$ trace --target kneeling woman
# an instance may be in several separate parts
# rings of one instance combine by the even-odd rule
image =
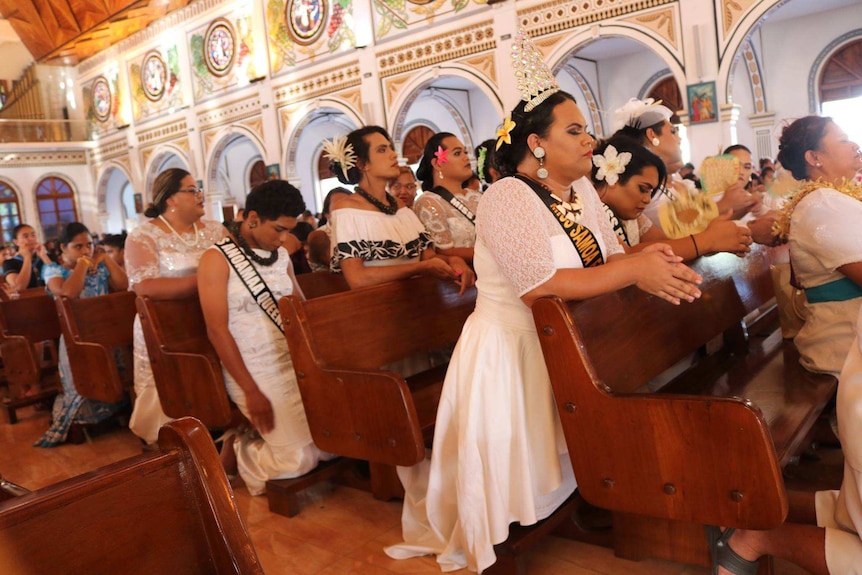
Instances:
[[[301,476],[313,469],[321,458],[321,454],[312,441],[288,349],[277,310],[277,301],[282,296],[302,293],[296,282],[288,253],[282,246],[305,206],[299,191],[287,182],[276,180],[259,185],[247,196],[244,221],[232,226],[230,236],[221,240],[203,254],[198,269],[198,289],[210,339],[222,362],[228,394],[255,429],[228,437],[223,448],[223,460],[230,473],[234,464],[252,496],[262,494],[267,480]],[[265,284],[262,292],[258,283]]]
[[[60,263],[46,264],[42,270],[43,278],[51,294],[56,297],[85,298],[106,295],[111,291],[125,291],[128,286],[127,276],[121,267],[103,253],[93,256],[93,240],[87,227],[76,221],[66,226],[59,241],[61,250]],[[58,363],[64,393],[58,396],[54,403],[52,427],[34,444],[40,447],[52,447],[65,442],[71,424],[92,424],[107,420],[128,402],[108,403],[84,398],[77,393],[74,383],[65,342],[61,336]],[[119,366],[123,369],[131,366]]]
[[[601,143],[596,150],[593,159],[592,180],[620,242],[627,253],[640,251],[649,244],[659,242],[669,245],[675,253],[687,261],[702,255],[720,252],[731,252],[741,256],[750,251],[751,233],[747,227],[736,225],[730,218],[729,212],[712,220],[704,232],[677,239],[671,239],[644,214],[656,194],[664,187],[667,177],[666,167],[661,158],[635,140],[624,136],[617,135]]]

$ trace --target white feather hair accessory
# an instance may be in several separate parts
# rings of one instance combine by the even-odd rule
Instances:
[[[519,29],[512,45],[511,57],[517,80],[518,88],[522,95],[522,100],[527,103],[523,111],[530,112],[547,99],[551,95],[561,90],[559,84],[530,37],[524,29]]]
[[[615,112],[615,130],[620,130],[623,126],[627,126],[637,129],[643,129],[654,125],[671,118],[673,113],[670,109],[661,104],[661,100],[657,101],[651,98],[644,100],[640,100],[636,98],[631,98],[623,107],[619,108]]]
[[[356,166],[357,155],[356,155],[352,145],[348,143],[346,136],[340,136],[323,142],[323,153],[327,160],[338,163],[345,180],[349,180],[348,173],[349,169]]]

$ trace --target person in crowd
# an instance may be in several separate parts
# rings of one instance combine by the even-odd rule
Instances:
[[[101,243],[107,256],[115,261],[121,268],[125,269],[125,243],[127,235],[124,229],[121,234],[107,234]]]
[[[317,220],[310,210],[304,210],[303,214],[300,216],[299,221],[304,222],[310,225],[314,230],[318,224]]]
[[[331,208],[332,198],[340,194],[349,195],[352,193],[347,189],[342,187],[336,187],[331,190],[324,199],[322,210],[322,216],[319,221],[317,229],[310,233],[307,239],[308,250],[307,257],[310,267],[313,272],[326,271],[330,270],[330,265],[332,254],[331,232],[332,232],[329,220],[331,213]],[[414,193],[415,191],[415,179],[414,181]]]
[[[654,225],[644,213],[652,198],[663,186],[667,177],[664,164],[660,158],[638,142],[625,136],[615,136],[600,144],[594,152],[592,179],[612,226],[627,253],[636,252],[655,242],[661,242],[670,246],[675,253],[687,261],[703,255],[724,251],[735,253],[740,256],[750,251],[751,235],[747,227],[739,226],[729,220],[729,212],[712,220],[704,232],[677,239],[668,239],[660,227]]]
[[[356,186],[354,194],[336,196],[332,204],[331,212],[333,253],[331,268],[334,272],[342,272],[351,288],[373,285],[417,275],[429,275],[458,282],[463,292],[474,283],[474,275],[468,264],[460,257],[438,254],[429,235],[415,213],[386,191],[390,181],[399,175],[398,157],[389,135],[383,127],[367,126],[353,131],[346,136],[326,143],[325,148],[333,172],[342,183]]]
[[[530,307],[538,297],[554,294],[565,299],[581,299],[635,285],[674,304],[699,298],[698,275],[683,265],[667,246],[657,245],[635,255],[624,255],[588,177],[592,166],[592,140],[586,132],[586,120],[571,95],[561,91],[548,68],[534,64],[542,58],[523,31],[514,40],[513,61],[532,63],[519,102],[499,130],[497,162],[503,176],[484,193],[478,215],[474,264],[478,274],[476,311],[468,318],[449,365],[438,409],[431,460],[397,471],[406,489],[402,522],[404,543],[385,550],[394,559],[434,553],[443,572],[464,568],[481,572],[497,561],[493,546],[507,539],[510,524],[530,525],[547,517],[573,493],[576,485]]]
[[[407,166],[399,166],[399,176],[392,181],[389,186],[389,190],[392,195],[410,209],[413,209],[418,186],[413,170]]]
[[[856,332],[855,323],[862,301],[862,207],[862,192],[853,179],[862,167],[862,156],[859,145],[849,140],[845,132],[828,117],[808,116],[789,124],[781,134],[778,162],[803,184],[787,203],[778,219],[779,239],[789,241],[791,262],[797,283],[805,289],[807,299],[805,323],[794,340],[804,366],[811,371],[839,374]]]
[[[306,221],[298,221],[290,233],[290,237],[287,238],[283,245],[288,252],[292,261],[294,273],[299,274],[310,273],[312,270],[307,258],[307,249],[308,237],[315,229]]]
[[[31,226],[26,224],[20,224],[12,229],[13,242],[18,251],[16,256],[3,262],[3,273],[6,281],[11,287],[14,294],[25,289],[45,286],[42,276],[42,266],[52,263],[45,246],[39,242],[37,231]]]
[[[55,297],[86,298],[104,295],[114,291],[124,291],[129,287],[125,271],[112,259],[102,253],[94,255],[94,246],[89,230],[80,222],[73,222],[66,225],[60,240],[61,263],[51,263],[44,266],[42,273],[49,292]],[[52,425],[34,445],[41,447],[53,447],[66,441],[70,427],[74,424],[92,424],[104,421],[115,414],[128,403],[124,400],[116,403],[108,403],[84,398],[77,393],[71,371],[65,340],[61,335],[58,353],[58,364],[63,391],[55,400],[52,417]]]
[[[699,178],[695,172],[695,166],[691,162],[685,163],[679,173],[683,180],[689,180],[694,182],[696,188],[701,190],[702,186]]]
[[[232,225],[228,236],[206,251],[201,258],[197,275],[198,289],[209,338],[222,361],[225,383],[229,396],[252,425],[251,429],[229,431],[222,449],[222,460],[229,474],[238,472],[252,496],[264,493],[266,481],[300,476],[315,468],[322,455],[312,440],[277,306],[278,298],[292,294],[302,297],[285,244],[305,207],[301,192],[284,180],[270,180],[254,188],[246,198],[246,218]],[[251,284],[264,283],[266,298],[253,296]],[[248,268],[254,271],[252,279],[248,278]]]
[[[139,295],[159,299],[170,299],[188,297],[197,293],[197,281],[195,275],[202,252],[227,234],[221,223],[201,220],[205,214],[203,192],[197,187],[195,178],[186,171],[178,168],[170,168],[156,176],[152,192],[153,201],[143,213],[152,220],[135,228],[127,238],[125,252],[126,269],[130,287]],[[133,432],[148,445],[156,442],[159,428],[170,420],[162,411],[139,318],[134,323],[134,384],[136,397],[129,425]]]
[[[748,196],[740,194],[740,201],[745,200],[746,209],[745,213],[739,212],[734,213],[740,217],[734,219],[739,219],[750,213],[755,216],[762,215],[766,211],[762,206],[762,196],[763,188],[759,186],[760,182],[754,171],[752,155],[749,149],[745,145],[738,144],[726,147],[723,153],[734,156],[739,162],[740,169],[739,182]],[[721,204],[722,195],[716,195],[717,203]],[[736,193],[729,190],[724,193]]]
[[[473,172],[470,177],[463,182],[461,186],[463,190],[471,190],[480,193],[482,190],[481,181],[477,173]]]
[[[475,150],[476,156],[476,165],[478,175],[482,183],[485,189],[501,177],[495,163],[495,147],[496,141],[493,139],[489,139],[482,142]]]
[[[765,168],[769,167],[770,168],[775,169],[775,166],[773,160],[769,158],[759,158],[759,170],[762,172]]]
[[[417,170],[417,176],[422,184],[423,193],[416,201],[414,210],[440,253],[459,257],[472,263],[476,235],[475,222],[477,207],[482,196],[478,191],[462,187],[462,183],[472,172],[469,156],[465,147],[455,135],[445,132],[440,132],[430,137],[426,143],[421,161]]]
[[[760,175],[761,179],[766,187],[769,188],[769,184],[774,178],[775,172],[775,168],[767,166],[762,169]]]

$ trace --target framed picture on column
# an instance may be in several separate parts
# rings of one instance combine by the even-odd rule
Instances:
[[[277,164],[271,164],[266,166],[266,174],[267,180],[276,180],[280,179],[280,165],[276,163]]]
[[[690,124],[697,124],[718,122],[718,106],[716,94],[716,85],[714,81],[691,85],[687,86],[688,107]]]

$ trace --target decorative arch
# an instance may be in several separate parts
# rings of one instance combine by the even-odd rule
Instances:
[[[457,63],[449,63],[436,66],[414,76],[399,90],[396,96],[388,104],[388,109],[397,111],[391,120],[388,128],[394,142],[399,146],[405,130],[405,121],[412,104],[422,95],[426,88],[430,87],[440,76],[451,76],[467,80],[482,92],[495,107],[497,116],[501,118],[506,114],[503,103],[498,94],[498,88],[493,80],[479,73],[473,68]],[[460,113],[455,118],[461,118]]]
[[[601,139],[605,136],[604,124],[599,104],[599,100],[588,81],[569,60],[564,63],[559,69],[554,69],[553,72],[556,77],[560,70],[565,70],[575,81],[587,100],[587,106],[595,132],[595,136]]]
[[[732,102],[732,97],[734,80],[734,76],[732,72],[735,66],[740,60],[744,60],[745,69],[749,80],[749,84],[752,94],[752,100],[754,104],[754,112],[757,114],[762,114],[768,111],[766,99],[766,93],[763,81],[763,75],[759,57],[752,42],[748,38],[740,47],[740,51],[735,55],[731,68],[731,72],[727,79],[726,98],[728,102]]]
[[[262,158],[266,158],[266,149],[258,134],[251,130],[241,125],[228,125],[211,138],[214,143],[213,147],[206,164],[206,174],[205,189],[214,189],[214,185],[218,178],[218,172],[220,161],[226,147],[235,140],[236,136],[242,136],[248,138],[255,147],[258,153]]]
[[[451,100],[445,92],[439,91],[428,91],[429,86],[426,85],[417,90],[413,98],[409,99],[403,111],[405,116],[414,102],[426,98],[431,99],[438,103],[446,109],[457,124],[460,133],[458,135],[460,140],[465,143],[469,154],[471,154],[474,147],[471,134],[464,116],[458,108],[457,104]],[[392,137],[397,149],[401,148],[403,137],[406,133],[404,125],[396,126],[396,131],[392,131]]]
[[[122,172],[130,183],[132,180],[131,175],[126,167],[120,163],[113,160],[110,160],[101,166],[96,178],[97,184],[97,204],[99,212],[104,212],[106,207],[107,183],[110,178],[111,172],[116,169]]]
[[[818,114],[820,110],[820,104],[819,83],[824,69],[831,57],[853,41],[862,38],[862,29],[856,29],[840,36],[831,42],[819,53],[812,66],[808,79],[809,111],[812,114]]]
[[[154,181],[158,174],[158,168],[163,162],[168,155],[176,156],[183,164],[185,168],[189,173],[193,173],[190,160],[185,151],[180,147],[170,144],[164,144],[156,147],[152,152],[144,169],[145,179],[145,187],[142,195],[145,203],[152,201],[152,189]]]
[[[329,110],[340,112],[341,116],[335,116],[333,120],[343,125],[350,131],[366,124],[364,117],[355,109],[344,100],[334,97],[327,97],[308,101],[303,105],[291,110],[288,122],[283,133],[283,141],[287,142],[284,160],[285,172],[282,177],[295,183],[299,177],[295,169],[295,160],[301,134],[306,127],[313,122],[319,120],[321,111]]]
[[[49,173],[43,175],[34,185],[33,192],[36,202],[39,219],[45,237],[56,237],[60,235],[63,224],[79,221],[77,201],[78,191],[73,181],[69,179],[67,175],[58,173]]]
[[[23,221],[20,201],[21,197],[20,193],[16,186],[11,181],[4,179],[0,179],[0,236],[5,244],[13,241],[12,230]]]
[[[672,72],[668,67],[657,72],[646,81],[639,91],[637,98],[641,100],[647,97],[648,93],[661,81],[667,77],[672,76]]]
[[[426,120],[412,122],[404,127],[404,140],[401,144],[400,155],[406,159],[408,165],[415,164],[420,160],[424,150],[425,142],[435,133],[440,131],[438,127],[431,122]]]

